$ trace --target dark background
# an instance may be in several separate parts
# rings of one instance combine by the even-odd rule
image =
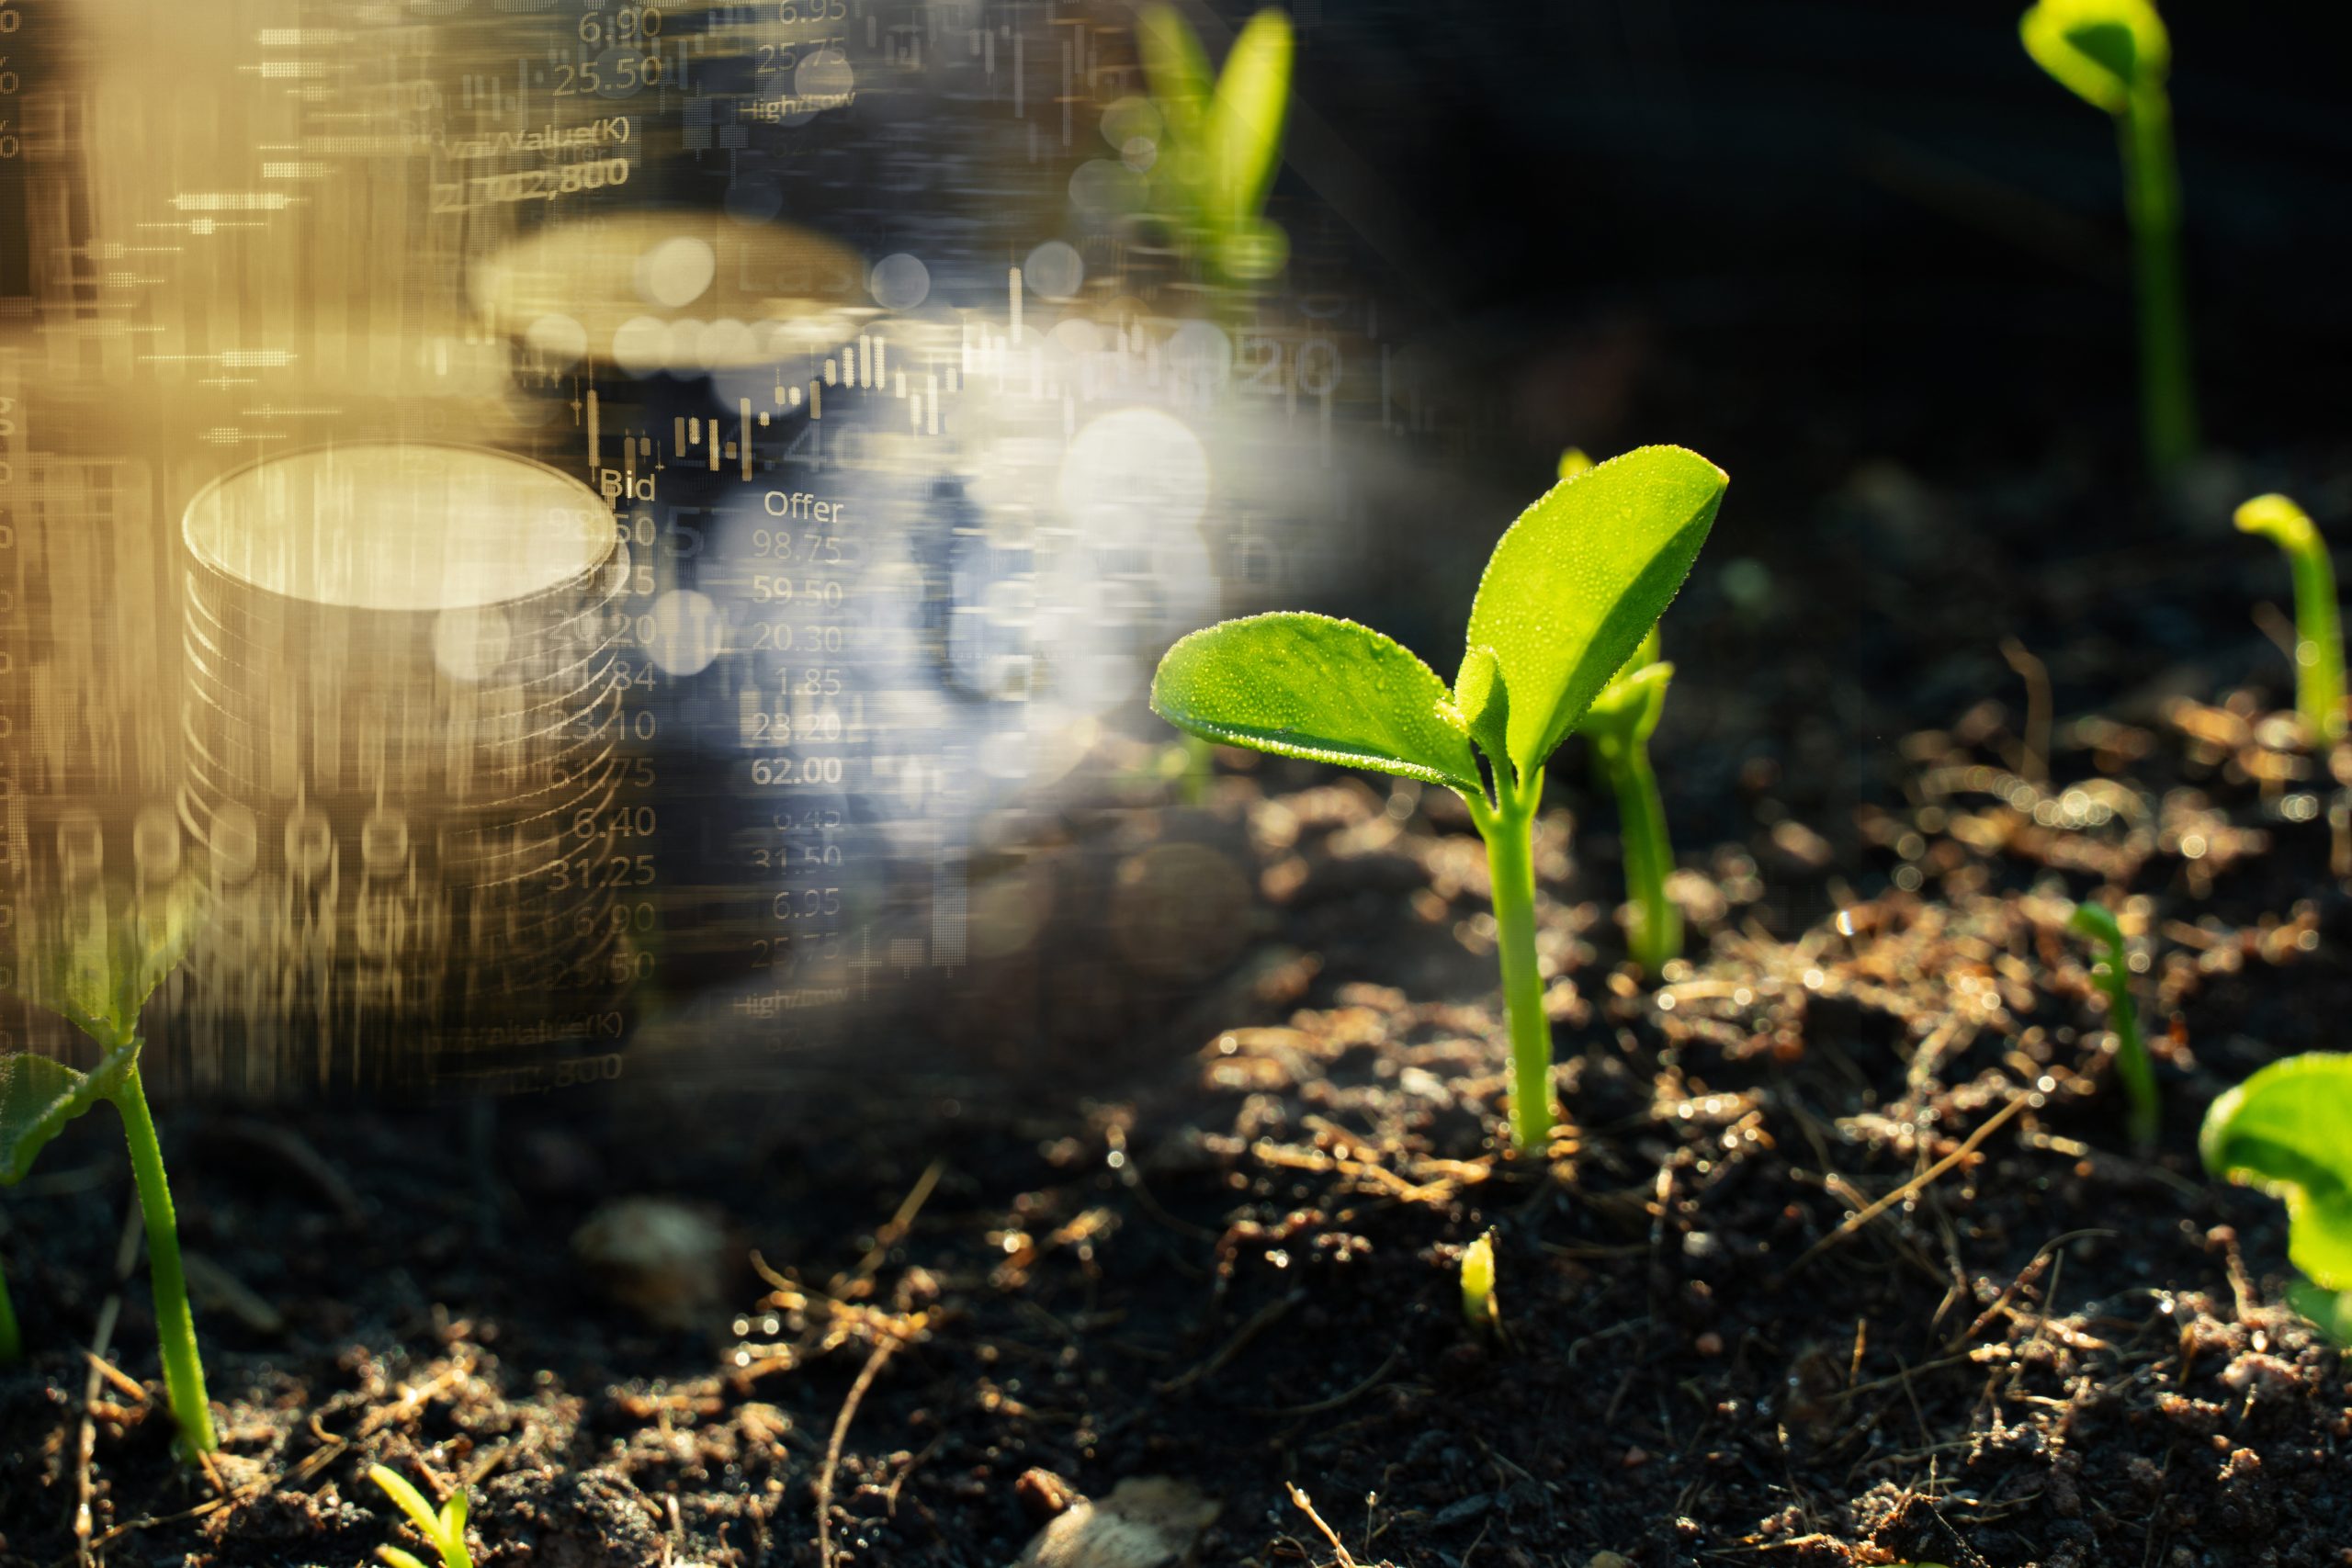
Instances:
[[[1300,9],[1299,96],[1378,180],[1377,220],[1359,227],[1419,295],[1521,385],[1530,434],[1659,440],[1631,426],[1647,406],[1670,407],[1679,438],[1724,460],[1758,442],[1834,469],[1861,455],[1890,457],[1935,475],[2044,459],[2056,439],[2128,455],[2135,417],[2128,243],[2113,122],[2045,76],[2018,44],[2017,5],[1610,0],[1449,6],[1313,0]],[[2216,5],[2164,6],[2174,41],[2173,96],[2186,206],[2189,289],[2209,443],[2222,451],[2337,443],[2352,321],[2344,286],[2352,231],[2352,127],[2344,74],[2352,25],[2340,6]],[[1637,342],[1623,431],[1544,429],[1544,388],[1577,362],[1622,360]],[[1293,179],[1314,164],[1321,139],[1304,117],[1293,130]]]

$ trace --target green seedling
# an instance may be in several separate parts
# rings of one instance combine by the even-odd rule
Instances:
[[[1293,28],[1278,9],[1261,10],[1242,28],[1214,85],[1200,38],[1172,7],[1156,4],[1139,14],[1136,35],[1146,79],[1161,126],[1153,168],[1159,206],[1189,231],[1215,270],[1238,282],[1263,279],[1280,271],[1287,258],[1287,236],[1262,214],[1278,164],[1288,106],[1294,51]]]
[[[2181,201],[2165,84],[2170,54],[2167,30],[2150,0],[2040,0],[2021,19],[2021,37],[2030,56],[2060,84],[2116,118],[2135,253],[2134,277],[2140,345],[2143,437],[2151,469],[2162,479],[2194,455],[2198,437],[2179,239]]]
[[[1595,700],[1579,728],[1589,739],[1595,767],[1618,804],[1623,862],[1632,921],[1627,937],[1632,956],[1653,976],[1680,953],[1683,937],[1681,913],[1666,892],[1673,861],[1659,790],[1648,754],[1648,739],[1657,726],[1673,666],[1658,660],[1658,636],[1654,626],[1627,667]]]
[[[21,1331],[7,1288],[4,1268],[0,1268],[0,1365],[13,1364],[22,1359],[24,1352]]]
[[[2117,1069],[2128,1100],[2127,1129],[2135,1146],[2143,1150],[2153,1147],[2157,1138],[2160,1112],[2159,1093],[2152,1065],[2139,1025],[2130,987],[2130,970],[2123,933],[2111,913],[2101,906],[2087,903],[2075,906],[2068,928],[2095,943],[2094,982],[2108,998],[2109,1022],[2118,1041]]]
[[[2335,574],[2327,546],[2310,517],[2295,502],[2281,494],[2267,494],[2245,502],[2234,513],[2235,526],[2241,531],[2268,536],[2289,558],[2295,591],[2297,707],[2308,734],[2317,745],[2330,745],[2346,734],[2344,650]]]
[[[42,923],[20,953],[19,976],[26,1000],[64,1018],[99,1043],[103,1058],[87,1075],[35,1052],[0,1055],[0,1185],[13,1185],[26,1177],[40,1151],[71,1122],[104,1100],[115,1105],[123,1123],[144,1221],[160,1354],[169,1403],[185,1452],[209,1452],[217,1447],[182,1267],[175,1213],[156,1132],[139,1070],[139,1014],[149,997],[179,963],[194,932],[194,879],[186,876],[165,887],[137,891],[101,883],[62,901],[59,919]]]
[[[1464,1321],[1475,1333],[1485,1334],[1498,1331],[1500,1322],[1499,1305],[1495,1292],[1496,1267],[1491,1231],[1482,1235],[1464,1248],[1460,1262],[1459,1280]]]
[[[1401,644],[1360,624],[1311,614],[1276,613],[1221,623],[1183,637],[1162,658],[1152,685],[1152,708],[1179,728],[1214,741],[1346,766],[1363,767],[1451,788],[1464,799],[1487,848],[1512,1060],[1511,1127],[1521,1150],[1544,1149],[1551,1131],[1551,1040],[1535,945],[1532,826],[1543,791],[1543,767],[1638,649],[1686,577],[1716,516],[1728,477],[1696,453],[1665,446],[1639,448],[1556,484],[1505,531],[1487,565],[1471,611],[1464,654],[1452,688]]]
[[[441,1509],[435,1511],[417,1489],[398,1473],[379,1463],[371,1465],[368,1474],[406,1515],[435,1549],[444,1568],[473,1568],[466,1540],[468,1496],[463,1485],[455,1490]],[[376,1557],[396,1568],[426,1568],[416,1556],[401,1548],[388,1545],[376,1547]]]
[[[2352,1336],[2352,1055],[2316,1052],[2271,1063],[2213,1101],[2200,1128],[2199,1151],[2208,1172],[2235,1183],[2256,1186],[2288,1205],[2290,1259],[2307,1279],[2289,1293],[2291,1304],[2341,1342]]]
[[[1564,450],[1557,463],[1557,479],[1564,479],[1573,478],[1595,466],[1592,459],[1580,447],[1571,446]]]

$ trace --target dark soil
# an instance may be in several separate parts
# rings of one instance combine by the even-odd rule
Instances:
[[[1196,1550],[1203,1562],[1608,1563],[2301,1564],[2339,1562],[2352,1535],[2352,1396],[2341,1358],[2285,1308],[2282,1210],[2201,1177],[2194,1132],[2212,1095],[2274,1056],[2326,1045],[2352,995],[2346,830],[2338,785],[2257,694],[2219,695],[2267,662],[2242,608],[2275,563],[2255,551],[2182,551],[2111,611],[2118,557],[2055,563],[2005,606],[2011,625],[2064,628],[2013,674],[1918,598],[1873,596],[1890,479],[1859,480],[1851,579],[1741,615],[1701,602],[1659,756],[1682,837],[1693,954],[1651,988],[1620,963],[1611,822],[1546,815],[1538,850],[1565,1127],[1546,1161],[1498,1154],[1503,1085],[1483,856],[1453,799],[1236,756],[1202,807],[1128,807],[1102,816],[1127,853],[1164,841],[1236,845],[1257,883],[1247,949],[1087,1084],[1093,1097],[941,1071],[877,1087],[831,1056],[764,1078],[444,1107],[167,1115],[185,1238],[211,1277],[198,1307],[225,1441],[209,1474],[173,1462],[141,1280],[115,1285],[128,1172],[96,1117],[10,1198],[7,1255],[34,1360],[0,1380],[0,1563],[71,1562],[84,1484],[91,1552],[107,1562],[347,1563],[411,1535],[363,1476],[372,1461],[470,1493],[479,1562],[1004,1563],[1067,1495],[1172,1476],[1220,1506]],[[2165,1096],[2162,1148],[2129,1152],[2101,1012],[2062,900],[2111,899],[2148,964],[2139,990]],[[678,1199],[721,1226],[714,1275],[591,1266],[571,1238],[600,1204],[638,1194]],[[1947,661],[1803,683],[1831,644],[1866,648],[1898,632]],[[1465,1327],[1456,1278],[1462,1247],[1493,1230],[1501,1331]],[[2183,647],[2235,650],[2150,685],[2147,650],[2175,613]],[[2029,685],[2048,680],[2063,715],[2101,692],[2118,716],[2051,723]],[[121,1303],[101,1375],[81,1351],[112,1294]],[[1775,643],[1788,674],[1769,690],[1739,679]],[[1929,536],[1905,579],[1952,583]],[[1798,603],[1855,604],[1853,619],[1813,626]],[[1556,770],[1564,807],[1587,803],[1572,758]],[[1948,692],[1942,728],[1900,722]],[[1337,1545],[1289,1498],[1310,1495]]]

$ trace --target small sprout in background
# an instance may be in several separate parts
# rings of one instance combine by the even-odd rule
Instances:
[[[0,1365],[13,1364],[22,1359],[24,1353],[21,1331],[6,1285],[5,1267],[0,1267]]]
[[[1563,451],[1557,465],[1557,479],[1573,479],[1595,466],[1592,459],[1580,447],[1571,446]]]
[[[17,969],[25,1000],[61,1016],[95,1040],[105,1055],[87,1075],[29,1050],[0,1056],[0,1186],[22,1181],[42,1148],[71,1122],[105,1100],[121,1116],[145,1225],[159,1350],[169,1403],[185,1453],[209,1453],[217,1448],[179,1248],[175,1216],[157,1135],[139,1070],[139,1015],[148,998],[182,959],[195,931],[196,878],[187,874],[167,886],[134,889],[100,881],[58,899],[29,930]]]
[[[2309,1282],[2290,1294],[2290,1303],[2341,1342],[2352,1322],[2344,1295],[2352,1292],[2352,1054],[2313,1053],[2273,1062],[2217,1099],[2208,1111],[2199,1134],[2199,1152],[2209,1174],[2256,1188],[2285,1201],[2290,1224],[2288,1257]]]
[[[1459,1275],[1463,1311],[1465,1322],[1473,1331],[1484,1334],[1499,1330],[1500,1322],[1499,1304],[1495,1292],[1496,1268],[1491,1229],[1466,1246],[1461,1257]]]
[[[2040,0],[2021,17],[2021,38],[2029,55],[2060,84],[2116,118],[2125,174],[2127,204],[2134,242],[2143,437],[2151,469],[2161,479],[2195,455],[2198,434],[2179,241],[2181,202],[2165,84],[2170,56],[2167,30],[2150,0]]]
[[[1281,271],[1288,257],[1288,238],[1262,213],[1279,163],[1289,97],[1295,39],[1287,17],[1277,8],[1258,12],[1241,29],[1213,87],[1206,54],[1190,25],[1171,6],[1155,4],[1138,16],[1136,36],[1152,102],[1159,114],[1163,141],[1152,165],[1161,207],[1189,231],[1213,270],[1238,283],[1262,280]]]
[[[2312,519],[2290,499],[2269,493],[2245,502],[2234,513],[2235,526],[2242,532],[2267,536],[2288,556],[2295,593],[2297,710],[2314,745],[2325,747],[2346,735],[2344,650],[2335,573],[2326,544]]]
[[[413,1485],[390,1468],[379,1463],[371,1465],[368,1474],[404,1513],[435,1550],[443,1568],[473,1568],[466,1541],[468,1495],[463,1486],[458,1487],[437,1513]],[[395,1568],[426,1568],[418,1558],[398,1546],[377,1546],[376,1556]]]
[[[1512,1060],[1511,1127],[1520,1150],[1544,1150],[1552,1127],[1552,1043],[1535,945],[1532,831],[1545,764],[1640,646],[1681,585],[1712,526],[1728,481],[1722,469],[1683,447],[1641,447],[1554,486],[1504,533],[1487,564],[1470,615],[1464,654],[1453,687],[1395,640],[1359,624],[1311,614],[1276,613],[1225,622],[1184,637],[1163,658],[1153,681],[1151,705],[1172,725],[1216,742],[1443,784],[1462,796],[1487,847]]]
[[[2101,906],[2086,903],[2075,906],[2068,928],[2097,944],[2093,978],[2109,1001],[2109,1022],[2118,1041],[2117,1068],[2129,1101],[2127,1124],[2133,1145],[2143,1152],[2153,1147],[2157,1138],[2160,1112],[2159,1095],[2152,1064],[2140,1031],[2130,987],[2131,973],[2123,933],[2111,913]]]
[[[1596,769],[1616,798],[1631,921],[1627,938],[1632,957],[1652,976],[1681,953],[1683,938],[1681,914],[1666,892],[1674,862],[1659,791],[1646,745],[1659,720],[1673,666],[1658,660],[1659,640],[1654,626],[1628,665],[1594,702],[1579,728],[1590,743]]]

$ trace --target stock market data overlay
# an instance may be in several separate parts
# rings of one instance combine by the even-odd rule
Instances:
[[[1272,192],[1227,193],[1215,141],[1149,81],[1130,11],[1029,1],[768,0],[746,4],[7,0],[0,89],[0,772],[16,969],[38,966],[44,932],[186,910],[195,934],[157,998],[175,1025],[150,1074],[221,1095],[284,1096],[388,1084],[539,1089],[619,1077],[650,1057],[718,1070],[872,1037],[910,1010],[980,1053],[1151,1011],[1231,957],[1245,935],[1251,872],[1216,835],[1125,821],[1122,803],[1197,788],[1205,760],[1147,717],[1153,662],[1186,629],[1308,593],[1361,568],[1366,513],[1426,501],[1413,459],[1477,422],[1396,346],[1390,261],[1356,224],[1365,171],[1338,155]],[[12,1006],[12,1042],[73,1055],[69,1032]]]

